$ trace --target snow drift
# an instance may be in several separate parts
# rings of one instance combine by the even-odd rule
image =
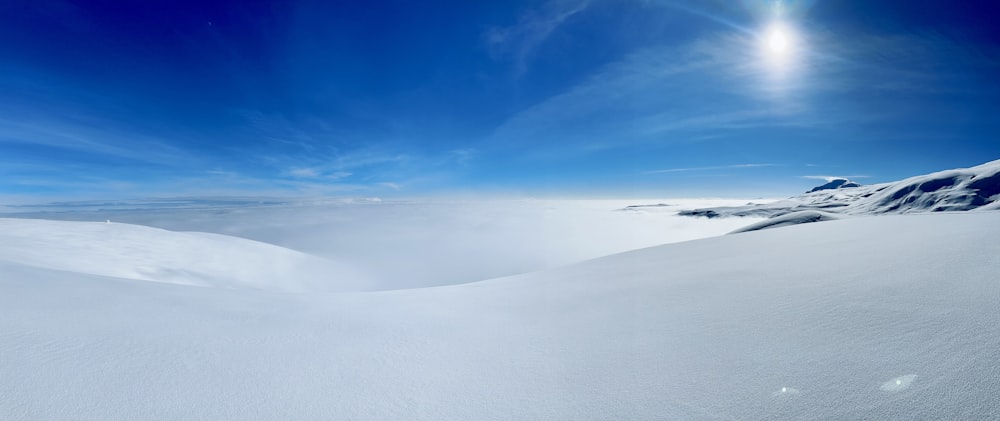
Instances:
[[[347,419],[362,420],[569,419],[1000,419],[1000,377],[996,373],[996,350],[1000,348],[1000,284],[997,277],[1000,212],[974,212],[862,217],[666,245],[602,258],[558,269],[464,285],[379,292],[319,294],[283,294],[131,281],[0,262],[0,419]],[[58,253],[57,242],[33,245],[36,253]]]
[[[760,230],[800,224],[840,219],[844,216],[827,212],[811,210],[805,211],[797,211],[775,217],[732,231],[731,234],[754,231]]]
[[[222,235],[192,232],[176,232],[136,225],[112,223],[55,221],[0,218],[0,260],[49,269],[88,274],[157,282],[228,288],[246,288],[288,292],[364,290],[375,287],[363,273],[345,265],[274,245]]]

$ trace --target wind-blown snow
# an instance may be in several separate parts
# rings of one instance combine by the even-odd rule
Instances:
[[[547,271],[456,286],[365,293],[287,294],[130,281],[0,261],[0,419],[371,419],[569,419],[1000,419],[1000,380],[995,357],[1000,345],[1000,254],[995,243],[1000,231],[1000,212],[974,212],[851,218],[654,247]]]
[[[248,288],[287,292],[364,290],[376,287],[365,274],[346,265],[265,243],[214,234],[193,232],[176,232],[136,225],[112,223],[55,221],[0,218],[0,260],[38,267],[87,274],[169,283],[229,288]]]

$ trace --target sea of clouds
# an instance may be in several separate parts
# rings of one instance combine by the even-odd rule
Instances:
[[[376,280],[380,289],[408,288],[464,283],[545,269],[611,254],[662,244],[721,235],[759,220],[751,218],[707,219],[676,216],[678,210],[702,207],[746,204],[746,200],[712,199],[585,200],[549,199],[322,199],[300,200],[223,198],[219,199],[162,199],[137,201],[81,202],[9,207],[1,216],[53,219],[107,221],[144,225],[176,231],[199,231],[235,236],[294,249],[352,266]]]

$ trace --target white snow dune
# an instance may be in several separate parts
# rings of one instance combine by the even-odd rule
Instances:
[[[282,294],[242,289],[199,288],[69,273],[5,262],[0,266],[0,419],[153,420],[281,419],[424,420],[513,419],[565,420],[654,419],[1000,419],[1000,305],[1000,212],[974,212],[859,217],[672,244],[611,256],[553,270],[455,286],[376,292],[313,294]]]
[[[111,223],[55,221],[0,218],[0,259],[36,267],[80,273],[158,282],[212,287],[257,289],[281,292],[372,290],[371,282],[360,272],[346,265],[273,245],[229,236],[195,232],[176,232],[137,225]]]

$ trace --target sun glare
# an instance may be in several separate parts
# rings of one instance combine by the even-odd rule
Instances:
[[[797,36],[796,32],[789,26],[781,22],[775,22],[765,28],[759,35],[760,48],[765,62],[770,69],[777,74],[783,75],[791,70],[797,60],[795,56],[799,48]]]
[[[789,35],[785,29],[777,26],[770,28],[766,38],[766,46],[769,51],[774,54],[779,54],[779,55],[787,53],[790,45]]]

